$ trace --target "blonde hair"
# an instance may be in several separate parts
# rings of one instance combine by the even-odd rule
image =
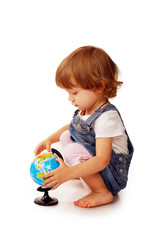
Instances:
[[[73,77],[78,85],[84,89],[93,90],[93,91],[101,89],[104,96],[108,98],[112,98],[116,96],[118,86],[121,86],[122,82],[118,81],[119,70],[117,66],[110,57],[103,49],[91,46],[86,46],[78,48],[74,51],[61,62],[56,72],[56,85],[62,88],[70,89],[74,86],[70,78]]]

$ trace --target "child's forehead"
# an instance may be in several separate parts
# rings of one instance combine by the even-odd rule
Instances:
[[[76,80],[73,76],[70,76],[69,80],[70,82],[70,88],[68,88],[69,90],[72,89],[81,88],[81,86]]]
[[[70,77],[70,82],[73,87],[77,87],[78,85],[78,84],[74,76],[72,74]]]

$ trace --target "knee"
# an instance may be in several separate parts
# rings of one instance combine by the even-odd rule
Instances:
[[[73,143],[73,142],[69,144],[64,147],[63,152],[64,157],[66,162],[69,166],[72,166],[80,163],[86,160],[87,160],[93,156],[81,145],[77,143]]]
[[[67,130],[63,132],[60,137],[60,142],[62,146],[63,147],[64,147],[68,144],[72,142],[70,138],[70,134],[69,130]]]

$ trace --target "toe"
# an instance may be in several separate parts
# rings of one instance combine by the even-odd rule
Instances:
[[[78,206],[78,201],[74,201],[74,205]]]

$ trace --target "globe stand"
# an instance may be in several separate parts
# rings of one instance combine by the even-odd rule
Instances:
[[[39,197],[34,200],[34,203],[42,206],[50,206],[58,204],[58,199],[54,198],[51,198],[48,193],[51,189],[52,188],[45,188],[39,187],[37,190],[37,191],[44,192],[44,196],[43,197]],[[54,154],[58,157],[62,159],[63,161],[63,156],[61,155],[59,151],[53,148],[52,147],[51,152]]]
[[[34,203],[42,206],[50,206],[58,204],[58,200],[55,198],[51,198],[48,193],[51,189],[52,188],[45,188],[39,187],[37,190],[37,191],[44,192],[44,196],[43,197],[39,197],[34,200]]]

